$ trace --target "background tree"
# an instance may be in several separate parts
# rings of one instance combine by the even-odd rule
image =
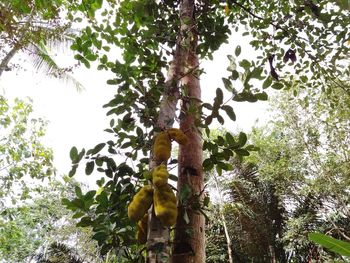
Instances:
[[[234,252],[239,252],[236,261],[265,262],[269,261],[286,262],[304,262],[310,260],[329,261],[340,259],[336,254],[328,253],[312,244],[308,239],[308,232],[325,232],[344,240],[348,240],[348,222],[349,218],[348,209],[346,205],[349,201],[347,193],[349,189],[347,176],[348,172],[349,134],[348,130],[349,112],[347,107],[349,96],[346,88],[332,86],[332,92],[314,94],[312,90],[300,91],[298,95],[293,96],[291,91],[279,96],[272,101],[273,119],[267,126],[254,130],[251,136],[252,141],[260,150],[250,155],[242,164],[238,163],[234,165],[236,173],[218,178],[221,185],[226,185],[226,198],[227,202],[225,214],[228,223],[229,233],[232,238]],[[212,244],[207,252],[209,258],[219,255],[214,252],[222,247],[222,243],[218,243],[218,247]],[[219,230],[217,240],[223,240],[225,235]],[[208,231],[209,239],[213,238],[212,231]],[[213,210],[213,216],[217,216],[217,210]],[[247,162],[253,163],[253,167],[249,166]],[[240,166],[250,168],[241,170]]]
[[[1,187],[0,196],[0,258],[5,262],[23,262],[34,257],[38,248],[43,248],[55,241],[67,244],[74,244],[76,249],[87,259],[91,262],[98,262],[98,250],[94,242],[90,242],[92,233],[89,229],[80,229],[76,227],[76,220],[72,219],[72,214],[61,203],[62,198],[72,198],[75,194],[75,182],[71,179],[65,178],[66,182],[62,182],[62,178],[57,178],[54,174],[54,168],[52,164],[53,157],[52,150],[45,147],[42,143],[47,124],[42,118],[33,118],[33,109],[29,100],[16,99],[10,102],[1,95],[0,100],[0,124],[1,128],[0,149],[0,183]]]
[[[41,180],[52,175],[54,171],[52,163],[53,159],[52,150],[44,146],[41,141],[45,134],[46,122],[42,119],[32,117],[33,106],[28,101],[17,99],[13,102],[8,102],[5,97],[0,96],[0,125],[2,133],[0,139],[0,152],[1,156],[0,163],[0,179],[1,187],[0,194],[1,210],[5,202],[11,201],[14,202],[19,199],[24,199],[28,197],[30,185],[28,178]]]
[[[294,98],[292,104],[290,94],[274,102],[277,116],[270,126],[254,132],[252,137],[254,142],[262,150],[257,154],[252,156],[257,164],[261,180],[272,181],[286,211],[284,223],[283,242],[289,258],[294,258],[298,263],[309,259],[330,260],[328,255],[311,244],[307,237],[307,233],[314,231],[331,233],[337,238],[348,239],[348,227],[344,225],[349,219],[349,211],[345,204],[349,202],[347,192],[349,188],[347,175],[349,170],[348,163],[348,157],[349,149],[348,145],[349,133],[347,128],[349,119],[349,112],[343,105],[348,103],[349,95],[343,88],[333,86],[332,92],[307,95],[309,91],[301,92],[298,97]],[[339,103],[334,103],[335,98]]]
[[[152,160],[150,153],[156,133],[178,122],[182,130],[190,135],[192,142],[198,142],[190,149],[180,148],[180,158],[169,163],[179,163],[178,195],[180,214],[175,232],[174,255],[181,257],[182,261],[205,262],[203,243],[203,216],[196,214],[203,212],[202,192],[203,180],[201,169],[208,171],[215,167],[218,172],[232,169],[228,162],[232,156],[247,156],[254,147],[246,145],[247,139],[243,133],[235,139],[230,133],[220,137],[213,143],[205,141],[203,147],[211,153],[201,166],[193,157],[181,158],[193,150],[199,157],[201,144],[198,134],[202,129],[209,134],[209,125],[215,120],[224,125],[223,111],[232,119],[236,119],[231,100],[238,102],[244,101],[253,102],[267,99],[266,88],[299,90],[307,85],[315,93],[326,81],[339,80],[338,86],[345,84],[341,77],[349,73],[338,69],[338,61],[349,49],[345,44],[348,39],[349,11],[338,7],[338,2],[322,1],[316,4],[311,1],[255,1],[242,3],[238,1],[158,1],[123,1],[116,5],[114,1],[105,1],[105,5],[100,11],[101,1],[95,1],[76,5],[71,8],[80,11],[88,17],[89,24],[71,47],[79,53],[75,57],[89,67],[92,61],[98,61],[98,69],[110,70],[116,75],[106,83],[117,86],[117,95],[104,106],[110,108],[107,114],[113,117],[106,131],[117,137],[112,140],[99,144],[87,151],[72,148],[71,155],[73,166],[70,175],[74,175],[81,160],[86,157],[86,174],[91,174],[95,168],[104,175],[97,184],[104,188],[100,196],[91,196],[91,205],[82,208],[71,202],[69,207],[78,209],[81,217],[80,226],[92,226],[104,254],[111,249],[128,253],[136,242],[130,236],[134,229],[126,215],[126,208],[120,205],[129,201],[139,186],[144,184],[152,166],[147,166]],[[231,35],[237,37],[234,31],[249,37],[250,45],[257,50],[257,56],[251,61],[239,58],[242,48],[236,45],[234,53],[229,56],[228,74],[223,80],[226,92],[217,87],[214,103],[202,102],[199,96],[198,80],[203,72],[197,59],[213,58],[213,54]],[[167,245],[167,237],[155,246],[148,245],[149,255],[159,254]],[[116,162],[110,155],[125,157],[124,161]],[[75,202],[84,202],[82,195],[78,195]],[[121,51],[121,56],[115,56],[115,48]],[[181,102],[180,111],[176,111],[177,101]],[[169,73],[167,81],[163,73],[166,69]],[[256,81],[263,81],[260,89]],[[100,21],[96,13],[103,17]]]
[[[39,258],[49,260],[50,249],[65,247],[73,249],[80,255],[80,259],[90,262],[103,262],[99,257],[99,251],[97,247],[97,243],[91,240],[92,234],[90,228],[82,229],[76,227],[76,220],[72,218],[72,213],[65,208],[61,202],[62,198],[71,198],[75,193],[75,183],[70,179],[65,178],[66,182],[61,182],[53,179],[45,185],[35,186],[31,189],[31,199],[14,206],[8,206],[2,209],[0,223],[0,258],[6,262],[29,262],[34,259],[39,260]],[[58,262],[72,262],[63,259]],[[65,250],[61,252],[65,255]]]
[[[0,45],[1,49],[0,58],[0,78],[4,71],[8,71],[20,65],[11,62],[14,56],[20,52],[29,55],[35,68],[43,71],[50,76],[73,83],[76,88],[81,88],[81,84],[71,75],[72,67],[61,67],[55,60],[51,50],[55,49],[59,46],[70,45],[75,36],[74,30],[71,29],[71,23],[61,17],[67,10],[67,2],[64,0],[55,0],[51,1],[39,0],[24,0],[22,1],[10,0],[0,2]]]

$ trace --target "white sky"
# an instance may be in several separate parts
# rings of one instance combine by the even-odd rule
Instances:
[[[67,174],[71,167],[69,151],[73,145],[79,149],[83,148],[88,149],[101,142],[112,139],[111,134],[102,131],[109,126],[109,121],[105,114],[108,110],[101,107],[115,95],[115,86],[107,85],[106,80],[112,76],[109,72],[95,70],[93,66],[90,70],[82,66],[75,71],[74,77],[84,85],[85,90],[78,92],[72,85],[68,85],[56,79],[47,78],[43,74],[34,72],[24,54],[16,56],[15,60],[20,62],[23,67],[29,69],[4,72],[0,80],[0,93],[9,99],[29,97],[33,99],[34,113],[36,117],[42,117],[49,121],[46,137],[44,141],[45,145],[52,148],[54,153],[54,161],[58,174]],[[216,88],[220,87],[224,90],[221,78],[228,75],[226,69],[229,63],[225,55],[234,53],[235,45],[225,45],[220,51],[216,52],[214,61],[203,62],[202,66],[207,74],[201,78],[202,95],[203,101],[212,102]],[[226,127],[232,131],[242,130],[248,132],[255,123],[258,118],[262,124],[267,118],[266,114],[267,102],[258,102],[254,103],[234,103],[234,108],[237,118],[235,123],[228,119]],[[72,54],[69,52],[65,54],[59,54],[59,60],[72,60]],[[243,49],[241,57],[246,57]],[[230,97],[226,96],[224,101]]]

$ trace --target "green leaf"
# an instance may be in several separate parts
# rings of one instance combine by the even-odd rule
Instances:
[[[212,123],[213,118],[211,114],[210,116],[208,116],[205,120],[205,125],[208,126]]]
[[[263,71],[263,68],[261,67],[257,67],[259,68],[254,68],[250,75],[251,78],[262,79],[261,75]]]
[[[102,191],[96,198],[96,200],[99,204],[101,207],[106,208],[108,207],[109,203],[107,193],[104,191]]]
[[[342,241],[320,233],[309,233],[308,236],[310,240],[322,246],[323,246],[333,252],[339,254],[343,256],[350,256],[350,243],[348,242]]]
[[[80,211],[76,213],[71,217],[75,219],[80,218],[84,215],[86,214],[84,212],[80,212]]]
[[[250,68],[251,64],[248,60],[245,59],[243,60],[239,63],[240,66],[246,70],[248,70]]]
[[[90,153],[93,155],[98,153],[105,147],[106,143],[101,143],[97,145],[96,145],[92,151]]]
[[[91,54],[92,53],[86,55],[86,59],[90,61],[95,61],[97,59],[97,55]]]
[[[209,159],[205,159],[203,162],[203,168],[205,171],[209,171],[213,169],[214,165],[211,160],[212,159],[207,158]]]
[[[272,82],[272,80],[271,76],[268,76],[263,83],[262,88],[265,89],[271,86]]]
[[[235,54],[237,58],[241,53],[241,47],[242,46],[238,45],[235,50]]]
[[[80,187],[79,186],[75,186],[75,193],[77,197],[81,198],[82,196],[82,192]]]
[[[237,80],[239,77],[239,72],[237,70],[233,70],[231,74],[231,78],[234,80]]]
[[[91,226],[93,223],[90,217],[87,216],[82,218],[81,219],[79,223],[77,223],[78,228],[79,227],[84,227]]]
[[[70,200],[66,198],[63,198],[62,197],[61,202],[64,206],[68,206],[67,207],[71,205],[71,201]]]
[[[84,156],[85,154],[85,150],[83,147],[82,151],[78,154],[77,162],[80,162]]]
[[[224,86],[226,89],[227,90],[231,92],[233,91],[233,87],[231,82],[230,80],[226,78],[222,78],[222,80],[224,84]]]
[[[95,164],[94,161],[89,161],[91,162],[87,162],[86,165],[85,171],[86,175],[89,175],[93,172]]]
[[[237,155],[242,156],[249,156],[250,154],[247,150],[243,149],[235,149],[234,151]]]
[[[95,197],[96,191],[94,190],[90,190],[92,191],[89,191],[85,194],[83,198],[85,201],[93,199],[94,195]]]
[[[169,174],[169,180],[171,180],[177,182],[178,181],[178,177],[177,176],[173,174]]]
[[[223,93],[221,89],[219,87],[218,89],[217,87],[216,92],[215,102],[220,105],[223,103]]]
[[[76,147],[75,146],[71,148],[70,153],[70,158],[73,164],[74,163],[77,161],[78,157],[78,151]]]
[[[272,86],[273,89],[279,90],[283,88],[285,86],[283,84],[279,82],[275,82]]]
[[[223,105],[221,108],[223,109],[232,121],[236,121],[236,116],[232,107],[228,105]]]
[[[234,138],[231,133],[227,132],[225,136],[226,140],[226,141],[228,144],[228,145],[232,147],[232,146],[236,146],[237,143],[236,142]]]
[[[224,118],[220,115],[218,115],[217,118],[218,122],[222,125],[224,125]]]
[[[77,170],[78,166],[78,164],[74,164],[69,172],[68,176],[69,174],[69,178],[70,177],[74,176]]]
[[[238,140],[238,143],[240,147],[244,146],[247,141],[247,135],[245,133],[241,132],[240,132]]]
[[[267,101],[268,100],[268,96],[266,92],[263,92],[255,94],[255,97],[259,100],[263,101]]]
[[[85,67],[89,69],[90,68],[90,64],[88,60],[84,58],[82,58],[81,61],[85,66]]]
[[[209,109],[207,110],[212,110],[213,108],[214,107],[210,104],[208,103],[204,103],[203,102],[202,107]]]
[[[106,240],[108,235],[103,231],[99,231],[101,232],[98,232],[94,235],[92,237],[93,239],[98,241],[99,245],[103,245],[101,244]]]

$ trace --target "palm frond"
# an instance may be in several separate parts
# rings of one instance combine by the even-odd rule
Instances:
[[[73,84],[78,91],[80,91],[83,89],[83,85],[69,73],[70,69],[60,67],[56,62],[52,56],[50,55],[46,45],[42,42],[37,43],[33,42],[29,46],[31,57],[33,60],[33,66],[38,70],[42,71],[49,76],[57,78],[67,84]]]
[[[41,42],[42,40],[46,41],[44,43],[49,49],[67,51],[71,51],[70,48],[71,44],[73,43],[76,36],[78,35],[79,31],[68,27],[68,25],[64,26],[39,23],[32,23],[32,30],[36,32],[42,33],[37,35],[39,36],[38,41],[32,41],[35,42]],[[40,36],[45,36],[44,39]]]
[[[74,250],[65,244],[60,242],[54,242],[49,245],[49,246],[46,251],[37,254],[35,258],[37,263],[88,263],[80,257]]]

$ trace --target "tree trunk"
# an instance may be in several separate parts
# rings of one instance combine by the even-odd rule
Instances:
[[[229,261],[229,263],[233,263],[233,258],[232,243],[231,239],[229,235],[228,228],[226,223],[226,219],[222,208],[223,202],[223,198],[221,193],[221,189],[220,189],[218,180],[215,174],[213,176],[214,178],[216,190],[218,191],[219,197],[219,203],[220,201],[219,207],[219,211],[222,222],[223,228],[224,226],[224,231],[227,244],[227,249]]]
[[[8,65],[10,61],[14,56],[19,49],[21,48],[19,44],[20,43],[15,43],[13,47],[11,49],[6,55],[3,59],[0,64],[0,78],[5,70],[6,71],[10,70],[9,66]]]
[[[176,117],[176,107],[180,97],[179,84],[184,85],[191,82],[187,80],[193,78],[193,69],[198,67],[198,60],[195,54],[196,45],[197,41],[195,39],[194,43],[193,50],[189,50],[189,46],[188,43],[192,43],[194,37],[190,34],[192,31],[192,25],[187,22],[193,20],[194,8],[194,0],[182,0],[180,7],[180,30],[177,39],[177,44],[173,60],[169,69],[166,83],[155,128],[163,130],[171,127]],[[168,262],[171,260],[169,238],[170,240],[169,228],[163,226],[156,217],[152,206],[148,212],[149,216],[148,228],[147,249],[148,253],[147,262],[151,263]],[[151,154],[150,163],[150,170],[160,164],[155,162]],[[194,63],[190,62],[189,61],[190,54],[195,57]],[[202,148],[200,138],[198,136],[200,152]],[[203,222],[203,226],[202,230],[204,231],[204,218],[200,217]],[[203,242],[202,249],[204,255],[204,244]],[[202,184],[199,189],[203,189],[203,179]],[[202,234],[202,239],[204,242],[204,232]],[[200,158],[200,167],[202,166],[202,161]],[[175,262],[186,262],[184,261],[180,260]],[[199,87],[198,78],[197,80],[198,89]],[[190,139],[192,137],[186,132]],[[205,262],[203,261],[195,261],[198,262]]]
[[[20,35],[19,39],[15,40],[13,46],[3,59],[0,64],[0,78],[4,71],[5,71],[9,69],[8,65],[10,61],[19,50],[25,45],[24,41],[27,35],[29,30],[30,24],[33,18],[34,7],[33,7],[24,26],[19,30],[17,34]]]
[[[199,66],[198,57],[196,53],[197,43],[197,34],[195,20],[195,0],[182,0],[180,8],[180,15],[182,23],[182,32],[186,33],[187,39],[186,43],[187,53],[186,59],[184,67],[186,71],[184,76],[181,80],[181,84],[183,92],[186,96],[182,96],[182,101],[180,119],[180,129],[186,134],[190,142],[186,145],[180,145],[178,163],[178,197],[182,196],[182,193],[189,190],[190,194],[186,200],[179,201],[179,210],[175,232],[172,263],[201,263],[205,262],[205,222],[204,217],[198,210],[202,197],[204,182],[202,163],[202,140],[199,131],[197,127],[200,120],[200,114],[192,109],[199,109],[200,104],[201,94],[199,79],[196,75],[196,70]]]
[[[171,127],[176,117],[176,108],[180,95],[178,85],[178,81],[180,74],[180,65],[183,60],[183,55],[180,48],[177,47],[174,55],[174,59],[170,67],[165,85],[165,90],[163,94],[158,117],[155,128],[163,130]],[[155,215],[153,204],[148,212],[148,222],[147,245],[147,262],[152,263],[169,262],[171,252],[170,243],[170,232],[168,227],[164,227]],[[149,167],[150,171],[161,163],[156,162],[153,157],[153,153],[151,153]]]

